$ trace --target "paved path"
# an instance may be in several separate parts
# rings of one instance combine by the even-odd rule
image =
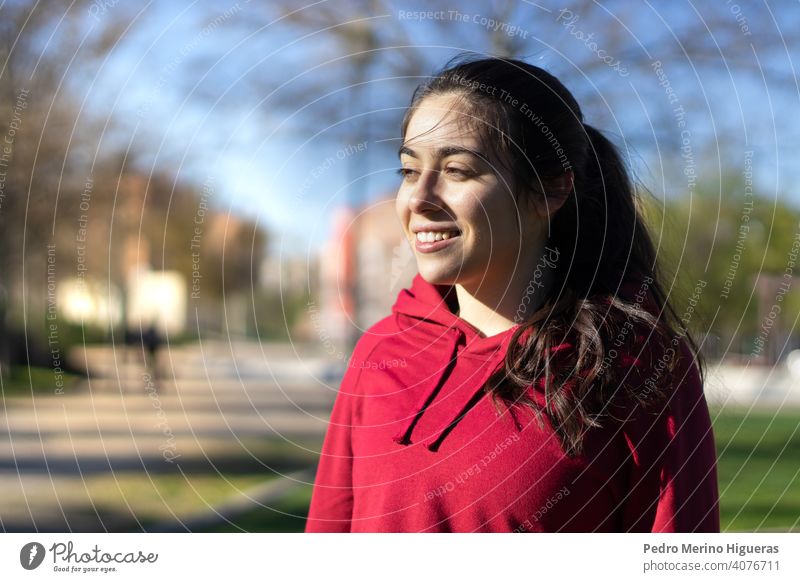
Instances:
[[[319,354],[307,353],[295,354],[291,346],[264,346],[241,344],[234,346],[205,343],[200,346],[183,346],[161,351],[160,374],[172,379],[155,381],[135,355],[100,346],[75,355],[96,377],[59,395],[51,394],[7,399],[0,411],[0,528],[7,531],[102,531],[128,527],[137,512],[137,507],[99,509],[93,499],[91,479],[128,474],[175,475],[189,489],[193,474],[213,475],[219,472],[263,473],[266,479],[304,469],[313,462],[321,441],[341,370]]]

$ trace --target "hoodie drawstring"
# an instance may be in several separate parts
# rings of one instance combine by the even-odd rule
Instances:
[[[444,439],[455,426],[484,395],[484,387],[485,383],[496,369],[497,360],[502,359],[503,354],[499,352],[498,356],[493,357],[487,364],[481,378],[477,384],[473,394],[457,414],[438,431],[433,438],[424,443],[429,450],[435,452],[438,448]]]
[[[452,344],[448,351],[449,355],[447,363],[441,367],[430,384],[430,389],[423,391],[422,395],[415,406],[415,412],[405,422],[401,430],[393,437],[393,441],[399,444],[406,445],[411,444],[410,436],[417,421],[441,388],[444,379],[455,364],[458,345],[462,332],[454,328],[450,328],[448,334],[451,338]]]
[[[447,362],[435,376],[428,389],[423,392],[414,409],[414,414],[410,415],[399,432],[393,437],[393,441],[402,445],[411,445],[411,434],[418,421],[436,397],[453,368],[457,359],[458,343],[464,333],[456,328],[450,328],[452,343],[449,352],[449,358]],[[485,383],[496,369],[498,360],[502,360],[504,353],[503,348],[498,348],[498,352],[489,359],[473,393],[468,400],[449,421],[444,424],[432,437],[424,443],[425,447],[434,452],[438,450],[439,445],[454,427],[483,396]]]

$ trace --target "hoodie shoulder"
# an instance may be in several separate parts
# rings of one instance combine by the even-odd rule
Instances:
[[[396,335],[399,330],[396,320],[396,314],[392,313],[372,325],[364,331],[356,342],[351,359],[351,364],[362,363],[368,360],[370,356],[382,342]]]
[[[395,313],[391,313],[377,322],[368,327],[364,334],[374,335],[390,333],[397,331],[398,327]]]

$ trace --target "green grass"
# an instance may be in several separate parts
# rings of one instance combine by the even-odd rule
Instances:
[[[68,393],[71,386],[84,379],[80,376],[64,372],[57,375],[53,369],[43,367],[25,366],[11,366],[7,377],[2,378],[2,397],[22,396],[36,394],[56,394],[59,386],[56,381],[63,381],[63,392]]]
[[[308,512],[312,489],[312,485],[299,485],[291,490],[282,498],[266,507],[254,510],[243,515],[229,523],[223,523],[218,526],[204,530],[196,531],[217,532],[279,532],[294,533],[303,531]]]
[[[779,412],[735,410],[726,410],[719,415],[712,411],[718,458],[718,471],[720,490],[721,531],[800,531],[800,410],[788,410]]]
[[[167,524],[178,524],[187,519],[191,521],[199,514],[212,513],[214,509],[252,489],[279,477],[264,472],[244,474],[233,473],[213,474],[147,474],[140,472],[119,472],[87,477],[81,482],[59,491],[59,501],[67,515],[82,519],[72,525],[87,531],[99,531],[104,528],[110,531],[125,532],[147,530],[152,527]],[[219,516],[219,523],[212,527],[196,528],[192,531],[237,532],[245,531],[260,532],[298,532],[303,530],[310,500],[312,485],[300,485],[290,490],[278,500],[247,512],[229,523]]]
[[[255,486],[264,481],[263,475],[216,475],[208,474],[184,476],[180,475],[149,475],[139,472],[119,472],[90,477],[85,480],[85,492],[98,511],[126,513],[130,521],[129,527],[135,527],[136,521],[144,524],[155,523],[165,520],[171,521],[176,516],[183,516],[218,505],[231,496]]]

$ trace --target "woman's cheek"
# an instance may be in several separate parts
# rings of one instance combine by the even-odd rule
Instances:
[[[404,230],[408,228],[409,209],[408,208],[408,196],[401,187],[395,199],[395,208],[396,214]]]

